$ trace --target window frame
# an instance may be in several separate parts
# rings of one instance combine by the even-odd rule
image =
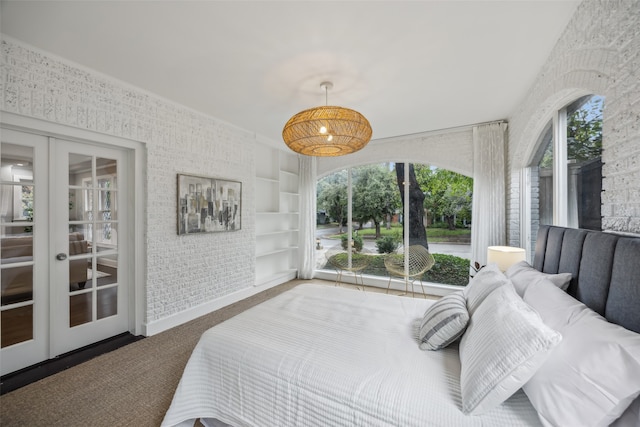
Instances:
[[[531,257],[535,252],[535,242],[538,226],[542,224],[540,216],[540,202],[538,202],[538,214],[537,223],[534,219],[532,209],[532,196],[534,192],[539,192],[540,182],[539,164],[548,146],[546,142],[550,136],[553,151],[552,178],[552,221],[552,225],[567,227],[578,226],[570,224],[569,193],[569,182],[570,168],[568,132],[568,116],[589,103],[595,97],[601,98],[603,112],[605,100],[603,96],[592,93],[578,97],[561,108],[553,111],[551,118],[543,128],[537,139],[537,147],[527,167],[521,169],[519,176],[519,182],[521,191],[520,208],[520,228],[521,244],[530,249]],[[537,177],[537,188],[534,188],[534,168],[538,168]]]

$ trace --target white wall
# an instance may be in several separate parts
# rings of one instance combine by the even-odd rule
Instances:
[[[396,162],[408,162],[431,165],[450,170],[468,176],[473,176],[473,135],[472,126],[408,135],[372,141],[361,150],[348,156],[336,157],[318,157],[317,170],[318,177],[353,166],[391,161]]]
[[[0,110],[118,137],[140,141],[146,144],[146,260],[138,260],[146,265],[146,325],[153,323],[246,288],[252,288],[255,282],[255,222],[254,189],[255,182],[254,151],[256,136],[252,133],[196,112],[108,77],[4,37],[1,44],[2,54]],[[177,215],[176,177],[178,173],[226,178],[242,182],[242,227],[240,231],[198,235],[178,236],[176,231]]]
[[[627,232],[640,233],[640,3],[636,0],[586,0],[578,6],[575,14],[520,107],[509,119],[508,180],[510,201],[508,205],[509,243],[515,246],[520,245],[520,197],[523,193],[519,182],[520,170],[529,164],[540,134],[551,118],[551,113],[586,93],[606,96],[603,117],[603,186],[602,201],[603,229]]]

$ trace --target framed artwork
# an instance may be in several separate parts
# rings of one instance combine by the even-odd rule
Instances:
[[[215,232],[234,231],[241,229],[241,204],[242,182],[206,177],[177,174],[177,187],[178,203],[177,210],[178,222],[177,227],[178,235]]]

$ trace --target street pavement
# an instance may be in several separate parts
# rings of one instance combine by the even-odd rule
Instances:
[[[339,233],[337,228],[324,228],[316,230],[316,238],[320,238],[321,248],[316,250],[316,261],[317,267],[321,267],[326,263],[325,254],[327,250],[335,246],[339,246],[342,242],[337,239],[329,239],[325,237]],[[471,259],[471,246],[468,244],[446,243],[429,243],[429,252],[434,253],[445,254],[457,256],[462,258]],[[377,248],[374,239],[363,239],[363,247],[371,253],[377,253]]]

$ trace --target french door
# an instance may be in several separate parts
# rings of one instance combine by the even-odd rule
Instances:
[[[0,225],[2,238],[2,267],[0,271],[2,285],[1,324],[1,359],[2,375],[129,330],[129,264],[128,177],[127,152],[121,149],[51,138],[3,129],[0,153],[2,160]]]

